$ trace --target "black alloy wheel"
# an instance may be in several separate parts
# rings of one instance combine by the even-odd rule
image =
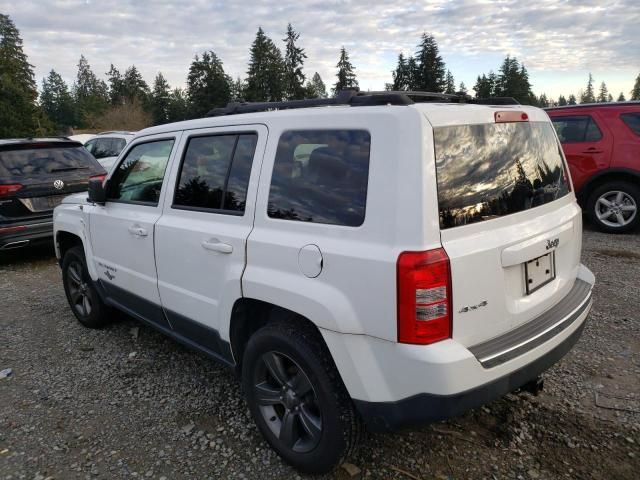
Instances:
[[[271,351],[262,355],[261,360],[256,366],[254,378],[254,396],[259,406],[259,410],[265,422],[274,434],[285,446],[298,453],[306,453],[311,451],[319,444],[322,434],[322,417],[317,396],[307,376],[300,366],[285,354],[275,351]]]
[[[67,288],[69,292],[70,304],[78,316],[89,317],[92,311],[92,300],[88,292],[87,282],[83,278],[83,266],[78,260],[74,259],[67,267]]]
[[[112,311],[105,305],[100,297],[88,272],[83,248],[80,246],[75,246],[65,252],[62,263],[62,267],[63,285],[67,299],[73,313],[79,322],[85,326],[91,328],[100,328],[109,322]]]

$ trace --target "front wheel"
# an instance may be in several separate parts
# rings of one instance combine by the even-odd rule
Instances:
[[[102,301],[91,279],[87,270],[85,257],[83,248],[79,245],[68,249],[63,258],[62,269],[63,283],[66,296],[73,313],[79,322],[85,326],[91,328],[100,328],[109,322],[109,312],[108,308]]]
[[[360,425],[353,406],[330,355],[318,333],[310,328],[280,323],[264,326],[250,338],[244,354],[242,371],[244,391],[253,417],[262,434],[283,459],[302,472],[315,474],[328,472],[349,454],[355,446],[359,437]]]
[[[640,188],[632,183],[621,181],[617,181],[604,184],[596,188],[589,197],[587,204],[587,212],[591,220],[599,230],[609,233],[624,233],[632,231],[640,225]]]

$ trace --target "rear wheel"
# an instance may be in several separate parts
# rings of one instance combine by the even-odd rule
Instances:
[[[591,220],[599,230],[610,233],[625,233],[636,229],[640,223],[640,188],[632,183],[621,181],[617,181],[604,184],[596,188],[589,197],[587,204],[587,212]]]
[[[62,268],[63,282],[66,296],[72,311],[80,323],[89,328],[100,328],[109,322],[109,309],[102,301],[98,294],[88,273],[83,249],[80,245],[68,249],[63,258]]]
[[[353,406],[329,353],[318,334],[313,329],[281,323],[264,326],[250,338],[244,354],[242,371],[244,391],[253,417],[262,434],[282,458],[296,468],[305,473],[326,473],[345,458],[355,447],[360,434],[360,425]]]

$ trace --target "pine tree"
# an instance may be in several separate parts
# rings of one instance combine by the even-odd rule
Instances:
[[[433,92],[442,92],[446,89],[445,66],[441,56],[440,56],[437,44],[433,36],[423,32],[423,34],[415,56],[417,66],[415,76],[415,87],[417,90]]]
[[[515,57],[507,56],[503,62],[500,69],[500,74],[496,77],[493,94],[497,96],[512,97],[522,104],[533,104],[537,101],[531,89],[531,85],[529,81],[528,73],[524,64],[521,65]]]
[[[463,95],[468,95],[468,92],[466,87],[464,83],[465,82],[460,82],[458,93],[465,94]]]
[[[52,69],[49,74],[42,82],[42,92],[40,98],[40,105],[46,115],[53,123],[55,130],[61,133],[66,133],[67,130],[74,125],[74,102],[67,85],[59,74]]]
[[[246,101],[260,102],[281,101],[284,96],[284,67],[282,55],[272,40],[265,35],[260,26],[250,50],[250,59],[246,82],[245,97]]]
[[[122,78],[122,92],[126,102],[130,103],[134,103],[137,101],[141,102],[143,105],[147,103],[149,92],[149,88],[138,69],[132,64],[125,72]]]
[[[175,88],[170,94],[167,110],[167,122],[173,122],[182,121],[188,119],[188,100],[183,90],[179,88]]]
[[[568,96],[568,100],[567,104],[570,105],[575,105],[577,104],[577,100],[575,96],[576,95],[570,94],[569,98]]]
[[[355,71],[354,73],[355,67],[350,63],[349,56],[344,46],[341,48],[340,57],[336,67],[338,68],[338,72],[336,76],[338,80],[332,89],[335,96],[339,91],[350,88],[356,88],[359,86],[357,81]]]
[[[38,110],[36,106],[37,90],[32,67],[29,63],[26,55],[23,50],[23,43],[18,30],[11,19],[6,15],[0,13],[0,138],[7,137],[21,137],[32,136],[36,133]]]
[[[493,96],[493,89],[491,84],[489,80],[485,74],[481,74],[483,75],[477,77],[477,81],[473,88],[476,98],[488,98]]]
[[[591,73],[589,73],[587,88],[581,95],[580,99],[580,103],[595,103],[596,101],[593,84],[593,77]]]
[[[538,98],[536,103],[540,108],[544,108],[549,107],[549,102],[547,97],[546,94],[542,93]]]
[[[566,106],[567,104],[567,99],[563,96],[565,95],[560,95],[558,101],[558,105],[561,106]]]
[[[391,85],[391,90],[396,91],[405,91],[411,89],[411,78],[412,76],[409,65],[404,57],[404,56],[401,52],[398,57],[398,63],[395,70],[392,73],[393,81]]]
[[[631,100],[640,100],[640,75],[639,73],[635,80],[634,86],[631,92],[630,99]]]
[[[231,83],[231,101],[238,101],[243,99],[244,93],[246,87],[246,83],[239,77],[237,77],[236,80]]]
[[[613,97],[611,93],[608,93],[607,98],[607,102],[611,103],[612,102],[614,101]]]
[[[170,87],[167,81],[160,71],[155,78],[153,90],[150,95],[150,110],[152,117],[152,121],[154,125],[166,123],[169,121]]]
[[[319,74],[315,72],[311,80],[306,85],[307,94],[309,98],[327,98],[328,94],[326,90],[326,87]]]
[[[620,92],[620,93],[617,99],[618,102],[622,102],[626,101],[626,99],[623,93],[624,92]]]
[[[597,98],[597,102],[602,103],[606,103],[608,100],[609,93],[605,83],[606,82],[602,81],[600,86],[599,93]]]
[[[81,55],[78,65],[78,71],[76,81],[73,87],[73,95],[75,100],[78,116],[77,120],[80,126],[90,126],[100,114],[106,110],[109,100],[108,91],[106,83],[96,77],[85,57]]]
[[[111,63],[110,69],[107,73],[107,79],[109,94],[110,101],[112,105],[122,104],[124,100],[124,92],[123,79],[121,74],[117,68]]]
[[[290,23],[287,25],[287,35],[284,40],[286,47],[284,61],[284,84],[286,99],[304,99],[306,92],[304,84],[306,78],[302,71],[304,60],[307,56],[303,48],[296,45],[300,35],[295,31]]]
[[[455,92],[455,83],[454,78],[450,71],[448,70],[447,70],[445,82],[445,93],[450,94],[454,94]]]
[[[196,53],[193,61],[190,66],[187,81],[188,115],[191,118],[197,118],[205,116],[208,111],[215,107],[224,107],[231,99],[231,78],[225,73],[222,62],[213,51],[205,51],[200,58]]]

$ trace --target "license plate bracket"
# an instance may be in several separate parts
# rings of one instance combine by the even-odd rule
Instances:
[[[61,204],[62,201],[65,196],[63,195],[55,195],[57,196],[52,196],[46,197],[47,199],[47,206],[51,209],[52,209],[56,207]]]
[[[556,278],[555,257],[555,250],[549,253],[524,263],[525,282],[526,292],[527,295],[531,294],[538,290],[552,281]]]

